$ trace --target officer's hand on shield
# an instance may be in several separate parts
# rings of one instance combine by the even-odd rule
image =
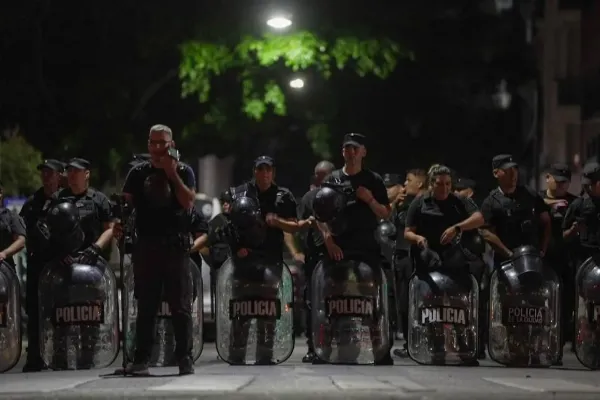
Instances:
[[[0,261],[3,261],[8,258],[8,255],[3,251],[1,252],[0,253]]]
[[[316,220],[313,216],[311,216],[307,219],[303,220],[299,220],[298,223],[300,230],[308,229],[309,228],[315,224]]]
[[[93,244],[84,250],[79,258],[81,262],[87,264],[91,265],[95,265],[98,261],[100,254],[101,250],[99,246],[95,244]]]

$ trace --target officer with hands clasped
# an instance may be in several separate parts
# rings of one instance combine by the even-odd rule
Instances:
[[[520,246],[530,245],[538,249],[543,257],[547,250],[551,236],[551,221],[547,206],[541,196],[525,186],[518,184],[518,164],[514,162],[512,156],[504,154],[495,156],[492,161],[493,176],[498,180],[498,188],[492,190],[482,203],[481,210],[485,220],[485,225],[482,234],[484,238],[495,250],[494,256],[496,265],[512,256],[512,250]]]
[[[380,175],[363,167],[363,160],[367,153],[365,136],[357,133],[345,134],[342,146],[342,155],[344,159],[344,167],[334,171],[325,179],[324,184],[331,184],[341,187],[345,192],[347,188],[355,192],[357,201],[347,205],[343,211],[343,219],[349,224],[343,232],[334,237],[327,224],[318,223],[328,255],[332,260],[339,261],[343,259],[347,253],[372,267],[377,274],[381,260],[381,248],[376,239],[375,233],[380,220],[387,220],[391,214],[391,207],[385,185]],[[392,365],[393,361],[389,352],[384,358],[376,361],[376,365]],[[315,359],[314,363],[320,363],[319,359]],[[381,277],[376,278],[381,282]]]
[[[139,163],[130,170],[123,188],[123,197],[136,211],[135,226],[137,239],[133,249],[134,294],[138,302],[135,360],[126,366],[125,371],[116,371],[128,375],[145,376],[149,375],[148,365],[154,338],[155,317],[162,298],[163,289],[171,311],[176,344],[175,354],[178,360],[180,375],[194,374],[192,352],[193,346],[192,334],[193,326],[191,310],[193,287],[189,260],[191,224],[191,213],[194,205],[196,180],[193,171],[187,164],[180,162],[171,129],[164,125],[151,126],[148,141],[150,160]],[[115,233],[119,238],[122,233],[122,226],[119,222],[115,227]]]
[[[113,237],[111,207],[108,197],[101,192],[89,186],[90,172],[90,162],[80,158],[72,158],[67,164],[67,179],[68,187],[60,190],[53,195],[53,204],[68,202],[74,204],[78,210],[85,237],[81,250],[83,251],[79,261],[95,265],[103,250],[108,248]]]
[[[234,275],[237,280],[244,281],[254,281],[257,274],[264,276],[278,275],[283,261],[284,232],[294,233],[310,225],[311,221],[297,221],[297,204],[291,192],[286,188],[278,185],[274,182],[275,170],[275,163],[272,157],[266,156],[259,156],[254,163],[254,176],[251,181],[231,189],[232,213],[232,221],[235,225],[236,210],[239,202],[244,202],[244,198],[252,199],[259,209],[261,219],[267,225],[263,241],[250,240],[246,237],[238,241],[230,241],[233,258],[235,264]],[[272,363],[273,340],[275,325],[266,321],[259,321],[263,326],[258,328],[258,340],[260,344],[256,364],[261,365],[268,365]],[[244,348],[248,335],[240,332],[243,328],[235,322],[233,328],[235,335],[231,343],[230,355],[232,363],[243,363],[245,355],[240,349]],[[261,268],[255,268],[260,264],[268,265],[272,269],[268,273]]]
[[[40,227],[44,221],[46,213],[52,201],[52,195],[58,191],[64,168],[64,163],[55,159],[46,159],[36,167],[40,171],[42,186],[26,201],[21,210],[20,215],[23,219],[27,230],[26,249],[27,253],[26,308],[28,318],[27,323],[27,336],[28,340],[27,357],[23,372],[34,372],[41,371],[45,366],[40,354],[39,343],[39,320],[38,289],[39,276],[43,268],[48,262],[50,253],[44,248],[47,239],[44,232]]]

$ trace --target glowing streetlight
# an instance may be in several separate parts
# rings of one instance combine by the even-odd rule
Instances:
[[[267,20],[267,25],[275,29],[283,29],[287,28],[292,25],[292,21],[288,18],[281,16],[277,16]]]
[[[291,88],[296,89],[301,89],[303,88],[305,84],[303,79],[299,78],[298,78],[291,80],[289,84]]]
[[[498,86],[498,91],[493,96],[493,100],[497,107],[504,110],[508,109],[510,107],[512,100],[512,95],[507,89],[508,83],[503,79]]]

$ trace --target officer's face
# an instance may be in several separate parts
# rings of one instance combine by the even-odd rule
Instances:
[[[516,186],[518,178],[518,169],[515,167],[504,169],[497,169],[494,171],[494,175],[498,180],[500,185],[507,187],[512,187]]]
[[[50,168],[42,168],[40,172],[41,179],[43,186],[58,186],[60,182],[61,175],[62,174]]]
[[[315,171],[314,181],[313,185],[315,185],[315,187],[319,187],[327,176],[331,173],[331,171],[324,169],[319,169]]]
[[[404,185],[405,191],[405,193],[410,196],[416,196],[422,188],[422,184],[421,180],[417,178],[414,174],[409,173],[408,175],[407,173],[406,180]]]
[[[404,188],[403,186],[398,184],[398,185],[391,186],[386,188],[388,196],[388,200],[391,202],[395,201],[399,194],[403,192]]]
[[[366,147],[362,146],[347,145],[343,147],[342,152],[343,157],[346,163],[353,164],[362,161],[362,158],[366,156]]]
[[[557,182],[553,176],[549,174],[548,174],[546,178],[547,187],[553,192],[560,196],[566,194],[570,185],[570,182],[568,181],[561,182]]]
[[[168,133],[160,131],[154,131],[150,133],[148,144],[148,150],[152,158],[156,160],[159,159],[165,155],[169,147],[173,145],[172,139]]]
[[[449,195],[451,191],[452,180],[450,175],[440,175],[434,178],[436,179],[432,183],[432,193],[435,199],[440,200],[445,200]]]
[[[256,167],[254,171],[255,180],[259,185],[263,187],[267,187],[271,185],[273,181],[273,168],[269,165],[264,164]]]
[[[67,172],[67,179],[69,187],[79,187],[84,186],[86,182],[89,177],[89,171],[72,167],[68,167]]]
[[[226,214],[228,214],[230,212],[231,204],[228,202],[223,202],[222,205],[222,212]]]

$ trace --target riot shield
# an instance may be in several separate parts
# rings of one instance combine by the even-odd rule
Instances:
[[[0,372],[5,372],[13,368],[18,362],[20,358],[22,349],[21,320],[21,310],[20,283],[17,275],[7,263],[3,262],[0,265],[0,355]]]
[[[581,264],[576,275],[576,297],[577,301],[575,307],[575,353],[581,364],[590,369],[596,370],[600,368],[600,271],[599,260],[595,257],[591,257]]]
[[[107,367],[113,363],[119,353],[119,320],[116,278],[113,272],[103,259],[96,266],[81,264],[77,262],[67,265],[60,263],[51,263],[45,267],[40,276],[39,288],[40,346],[42,359],[48,367],[55,370],[101,368]]]
[[[348,259],[332,264],[328,261],[321,261],[314,270],[312,278],[312,336],[316,355],[324,362],[335,364],[373,364],[387,355],[389,350],[389,321],[387,284],[385,276],[378,265],[375,269],[363,262]]]
[[[217,304],[216,331],[216,348],[221,359],[230,364],[239,365],[271,365],[283,363],[291,356],[294,348],[293,315],[293,285],[291,273],[284,263],[268,263],[258,258],[243,260],[229,258],[221,267],[218,272],[216,292]]]
[[[490,294],[489,336],[488,349],[491,359],[503,365],[519,367],[549,367],[554,364],[560,353],[560,280],[552,269],[544,265],[538,251],[528,246],[515,250],[512,260],[505,262],[492,273],[489,286]]]
[[[175,356],[175,339],[170,310],[168,303],[164,297],[159,306],[155,323],[155,335],[154,344],[149,362],[149,367],[157,367],[176,366],[178,361]],[[192,357],[195,362],[201,355],[203,348],[203,284],[201,272],[195,262],[190,259],[190,277],[193,281],[192,325],[193,345]],[[124,282],[127,295],[125,307],[127,311],[125,317],[126,350],[124,355],[132,362],[135,352],[136,324],[138,308],[134,293],[134,285],[133,262],[125,266],[125,278]]]
[[[420,364],[429,365],[471,365],[476,363],[478,352],[478,318],[479,288],[476,279],[467,271],[451,271],[436,270],[415,273],[409,283],[408,353],[411,359]]]

